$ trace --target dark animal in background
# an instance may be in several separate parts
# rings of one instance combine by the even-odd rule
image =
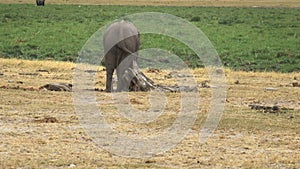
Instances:
[[[104,47],[104,62],[106,69],[106,92],[112,92],[112,79],[114,71],[116,68],[118,81],[117,86],[117,91],[121,91],[128,90],[128,86],[122,77],[124,74],[125,70],[129,68],[133,68],[134,62],[136,63],[138,55],[138,51],[140,46],[140,37],[138,29],[131,23],[127,21],[121,20],[123,21],[116,22],[110,25],[105,32],[103,41]]]
[[[36,0],[36,5],[39,6],[44,6],[45,2],[45,0]]]

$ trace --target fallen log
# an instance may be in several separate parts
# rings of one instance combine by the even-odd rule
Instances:
[[[72,90],[72,84],[66,83],[51,83],[44,85],[39,88],[40,90],[43,89],[49,90],[52,91],[66,91],[71,92]]]
[[[157,85],[143,73],[137,69],[128,68],[125,72],[123,76],[124,81],[128,84],[129,84],[129,91],[147,91],[154,90],[168,92],[197,92],[198,90],[198,86],[169,86]]]
[[[122,78],[127,85],[128,83],[128,91],[135,92],[142,91],[146,92],[152,90],[160,91],[165,92],[197,92],[198,90],[198,86],[171,86],[157,85],[149,78],[142,72],[137,69],[128,68],[124,73],[122,77]],[[50,83],[45,85],[44,85],[39,88],[40,90],[43,89],[51,91],[66,91],[71,92],[72,90],[72,84],[66,83]],[[105,90],[100,90],[97,88],[93,89],[96,91],[103,91]]]
[[[276,105],[271,105],[267,106],[269,105],[255,104],[249,104],[248,106],[252,109],[254,110],[261,111],[265,113],[281,113],[287,110],[293,110],[295,109],[283,107]]]

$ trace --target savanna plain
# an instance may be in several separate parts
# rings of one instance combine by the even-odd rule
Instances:
[[[279,1],[241,1],[230,0],[218,1],[136,1],[122,1],[118,4],[104,1],[77,1],[67,0],[46,1],[46,7],[35,7],[34,2],[23,0],[18,1],[2,0],[0,6],[1,13],[0,84],[0,168],[300,168],[300,77],[299,32],[300,28],[299,1],[295,0]],[[192,51],[174,39],[152,35],[141,35],[142,48],[161,47],[178,55],[189,65],[199,86],[200,104],[196,119],[188,135],[171,149],[146,158],[129,158],[114,154],[100,147],[82,127],[79,117],[74,106],[74,94],[69,91],[51,91],[40,88],[49,83],[72,83],[78,54],[85,42],[99,27],[128,14],[148,11],[165,12],[184,18],[201,29],[208,37],[216,48],[225,67],[224,71],[226,79],[226,94],[224,112],[217,128],[205,142],[199,142],[199,134],[209,114],[213,86],[206,70]],[[173,125],[181,108],[181,93],[165,92],[166,103],[164,112],[151,123],[136,123],[118,114],[114,104],[116,100],[112,95],[101,91],[105,86],[105,68],[100,66],[91,65],[90,72],[96,74],[93,86],[98,105],[107,121],[117,132],[130,137],[143,136],[154,137]],[[157,84],[169,86],[176,84],[175,77],[180,79],[189,78],[179,71],[145,67],[142,72]],[[124,102],[139,110],[147,110],[150,106],[150,92],[128,92],[128,100]]]

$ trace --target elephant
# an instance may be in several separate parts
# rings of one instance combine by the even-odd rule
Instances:
[[[36,5],[39,6],[44,6],[45,0],[36,0]]]
[[[140,34],[138,30],[131,22],[122,20],[114,23],[107,27],[106,32],[105,30],[103,38],[104,54],[104,63],[106,70],[106,92],[112,92],[112,79],[114,71],[116,68],[118,82],[117,85],[117,92],[128,90],[128,85],[123,77],[126,69],[130,68],[137,67],[138,52],[140,45]]]

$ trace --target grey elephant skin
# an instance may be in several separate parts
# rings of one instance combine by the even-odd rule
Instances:
[[[104,33],[103,41],[104,49],[104,62],[106,69],[106,92],[112,92],[112,79],[115,68],[116,69],[118,81],[117,86],[117,91],[124,91],[128,90],[128,85],[122,77],[124,74],[125,70],[129,68],[133,68],[134,62],[136,63],[138,55],[138,51],[140,46],[140,35],[138,29],[131,23],[127,21],[121,20],[123,21],[116,22],[112,24],[108,27]]]
[[[36,0],[36,5],[39,6],[44,6],[45,2],[45,0]]]

